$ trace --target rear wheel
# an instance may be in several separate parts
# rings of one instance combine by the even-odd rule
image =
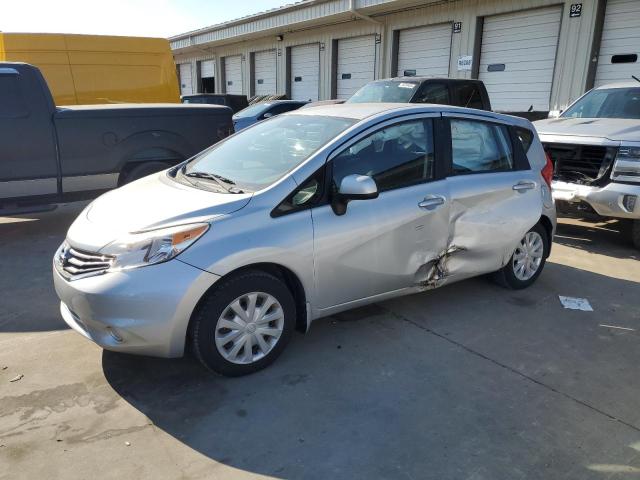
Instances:
[[[255,372],[271,364],[281,353],[290,339],[294,328],[296,311],[294,299],[286,285],[278,278],[268,273],[259,271],[249,271],[226,279],[205,298],[193,319],[192,334],[192,346],[197,357],[204,366],[217,373],[228,376],[239,376]]]
[[[128,172],[124,175],[124,179],[122,180],[121,185],[127,184],[149,175],[163,170],[169,167],[167,164],[162,162],[155,161],[153,162],[145,162],[135,166]]]
[[[522,289],[527,287],[534,283],[543,270],[549,251],[549,241],[547,233],[543,225],[537,224],[527,232],[516,248],[509,261],[503,268],[494,274],[494,279],[500,284],[508,288],[515,289]]]

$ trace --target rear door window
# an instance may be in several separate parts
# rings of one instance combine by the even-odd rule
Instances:
[[[435,83],[431,82],[424,84],[414,99],[413,103],[449,104],[451,104],[450,99],[448,86],[443,83]]]
[[[484,106],[480,90],[476,84],[472,83],[464,83],[466,84],[456,85],[453,87],[458,99],[458,105],[466,108],[483,109]]]
[[[481,121],[462,119],[450,119],[452,158],[452,175],[458,175],[506,171],[514,170],[514,156],[508,128],[502,125]]]

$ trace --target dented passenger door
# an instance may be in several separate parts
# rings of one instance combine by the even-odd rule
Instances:
[[[449,200],[445,178],[437,178],[435,164],[434,119],[439,118],[439,114],[422,114],[388,121],[364,132],[334,154],[329,161],[331,195],[335,195],[342,179],[354,174],[371,176],[377,184],[379,196],[373,199],[349,201],[343,213],[336,213],[330,205],[321,205],[312,210],[314,230],[314,257],[317,305],[321,311],[352,302],[422,284],[432,275],[438,255],[445,249],[449,227]]]
[[[447,181],[451,199],[450,213],[451,225],[445,275],[452,281],[498,270],[508,261],[518,243],[529,229],[538,222],[541,214],[541,186],[539,176],[532,171],[524,153],[511,128],[494,120],[490,121],[479,116],[454,114],[443,114],[444,130],[449,133],[450,157]]]

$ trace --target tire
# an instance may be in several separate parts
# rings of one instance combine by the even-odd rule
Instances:
[[[192,319],[191,332],[192,349],[198,359],[207,369],[225,376],[243,376],[260,370],[271,364],[282,352],[290,340],[295,326],[296,310],[294,298],[285,283],[274,275],[260,271],[247,271],[222,280],[221,284],[208,293],[199,306]],[[246,318],[253,318],[256,322],[245,323],[237,313],[239,308]],[[254,294],[255,315],[250,315],[251,308],[249,302]],[[262,312],[260,306],[275,299],[274,303]],[[251,354],[246,348],[248,336],[251,340]],[[275,320],[264,323],[268,317]],[[236,302],[235,310],[230,306]],[[262,334],[268,328],[269,334]],[[263,340],[260,344],[258,336]],[[279,336],[274,333],[280,331]]]
[[[496,272],[493,277],[496,282],[506,288],[517,290],[526,288],[533,284],[540,275],[543,269],[550,251],[549,238],[546,230],[541,224],[537,224],[527,232],[519,245],[514,252],[506,265],[500,270]],[[534,239],[538,238],[541,242],[541,254],[539,258],[539,263],[536,261],[539,255],[534,255],[532,262],[527,264],[531,266],[538,265],[533,274],[529,276],[530,270],[528,271],[522,268],[523,262],[527,262],[529,256],[522,260],[517,260],[516,258],[523,247],[523,244],[526,238]],[[533,252],[538,252],[538,248],[534,248]]]
[[[633,245],[635,248],[640,250],[640,220],[633,220],[631,227],[631,236]]]
[[[132,168],[129,172],[125,174],[124,178],[120,185],[121,186],[132,182],[152,174],[163,170],[169,167],[166,163],[155,161],[151,162],[144,162]]]

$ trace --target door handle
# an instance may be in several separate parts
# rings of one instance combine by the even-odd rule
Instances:
[[[444,204],[446,200],[443,196],[434,195],[425,197],[422,201],[417,204],[422,209],[433,210],[439,206]]]
[[[521,181],[514,185],[513,185],[512,189],[515,191],[522,192],[527,190],[531,190],[536,188],[536,183],[531,181]]]

